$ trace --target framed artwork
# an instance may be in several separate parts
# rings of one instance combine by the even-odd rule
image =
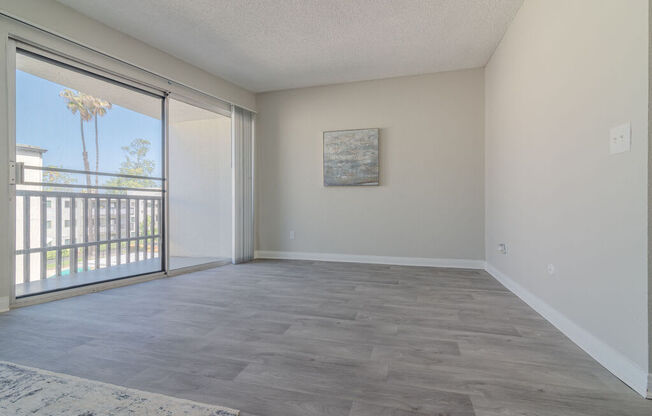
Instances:
[[[323,133],[323,174],[324,186],[379,186],[379,128],[329,131]]]

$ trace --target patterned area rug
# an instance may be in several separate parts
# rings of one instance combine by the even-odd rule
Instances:
[[[0,415],[73,416],[95,416],[106,415],[119,416],[126,415],[171,416],[238,416],[240,411],[223,407],[204,404],[153,393],[145,392],[113,385],[0,361]]]

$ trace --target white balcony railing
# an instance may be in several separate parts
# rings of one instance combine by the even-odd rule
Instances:
[[[162,222],[163,206],[162,189],[107,186],[87,186],[75,184],[59,184],[23,181],[23,173],[17,173],[16,208],[17,233],[16,238],[16,284],[60,276],[102,269],[145,260],[160,257],[162,245]],[[18,165],[18,169],[50,170],[86,174],[84,171]],[[163,181],[163,179],[120,174],[96,173],[100,175]]]

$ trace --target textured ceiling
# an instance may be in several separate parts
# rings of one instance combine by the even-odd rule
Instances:
[[[445,71],[485,66],[523,0],[110,0],[56,0],[92,18],[254,92]]]

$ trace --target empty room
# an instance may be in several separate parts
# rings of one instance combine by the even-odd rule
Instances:
[[[0,416],[652,416],[652,150],[650,143],[651,0],[0,0]]]

